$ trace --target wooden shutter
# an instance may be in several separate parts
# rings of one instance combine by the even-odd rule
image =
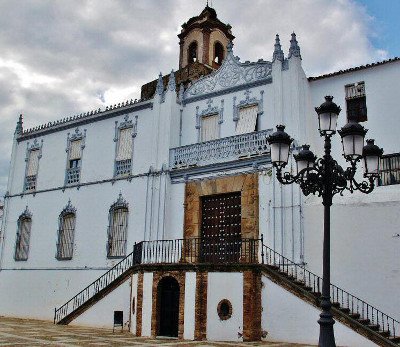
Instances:
[[[219,138],[218,117],[220,117],[216,114],[217,115],[213,115],[202,117],[201,132],[201,139],[203,142],[213,140]]]
[[[132,128],[128,128],[126,129],[121,129],[118,143],[116,161],[131,159],[132,155]]]
[[[39,154],[39,150],[31,150],[29,154],[28,166],[27,171],[27,176],[33,176],[37,175],[38,168]]]
[[[81,146],[82,140],[73,140],[75,141],[71,141],[70,146],[69,160],[72,160],[81,159],[82,150]]]
[[[253,132],[256,130],[256,126],[258,109],[258,105],[252,105],[254,106],[243,107],[239,109],[239,119],[236,128],[236,134],[241,134]]]

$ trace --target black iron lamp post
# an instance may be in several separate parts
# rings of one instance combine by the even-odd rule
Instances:
[[[324,156],[318,159],[310,150],[308,145],[304,145],[295,158],[297,170],[296,174],[282,171],[288,162],[289,154],[289,149],[293,139],[284,131],[285,127],[281,125],[277,125],[277,131],[267,139],[271,147],[271,160],[275,168],[278,181],[283,184],[298,183],[305,195],[314,194],[322,197],[324,208],[323,268],[323,279],[321,301],[322,312],[318,321],[320,326],[319,347],[335,347],[335,342],[333,326],[334,322],[331,311],[330,292],[330,210],[333,196],[338,193],[342,195],[345,190],[352,192],[356,190],[369,194],[374,188],[374,182],[379,174],[379,160],[384,151],[374,144],[374,140],[367,140],[367,145],[364,146],[364,138],[367,132],[362,125],[351,121],[338,131],[342,139],[343,155],[350,166],[345,170],[331,157],[331,138],[336,132],[337,120],[341,109],[332,100],[333,96],[326,96],[323,104],[315,109],[318,115],[320,137],[324,137]],[[358,162],[364,160],[364,179],[360,183],[355,177]]]

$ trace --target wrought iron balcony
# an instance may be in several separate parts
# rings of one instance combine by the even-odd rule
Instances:
[[[260,156],[269,155],[270,148],[267,142],[267,137],[272,133],[272,129],[269,129],[260,131],[238,135],[205,142],[197,143],[190,145],[174,148],[170,150],[170,167],[174,170],[183,169],[195,166],[204,166],[212,164],[225,163],[255,156]]]

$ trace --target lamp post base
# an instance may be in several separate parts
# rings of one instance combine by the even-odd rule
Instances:
[[[318,322],[320,325],[320,331],[318,347],[336,347],[333,326],[335,322],[333,318],[332,319],[332,314],[328,311],[323,311],[320,315],[320,320],[319,318]]]

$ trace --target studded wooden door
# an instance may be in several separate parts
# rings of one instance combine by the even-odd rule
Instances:
[[[201,260],[204,262],[218,263],[233,262],[237,262],[240,256],[241,238],[241,192],[231,193],[202,197],[201,250]]]

